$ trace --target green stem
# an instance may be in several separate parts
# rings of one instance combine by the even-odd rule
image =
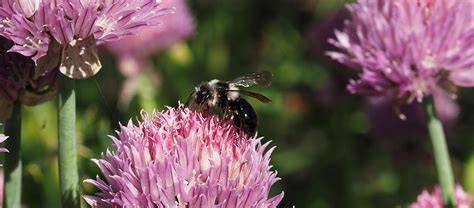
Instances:
[[[19,102],[15,102],[14,105],[12,118],[6,121],[5,126],[5,135],[10,137],[5,141],[5,146],[9,151],[5,157],[5,171],[4,206],[6,208],[20,208],[21,204],[22,167],[21,148],[21,105]]]
[[[436,167],[441,188],[444,207],[455,207],[454,184],[454,179],[447,146],[445,136],[441,122],[438,118],[432,97],[428,97],[424,102],[424,108],[427,115],[428,121],[428,128],[431,139]]]
[[[75,95],[74,89],[75,87],[75,80],[62,76],[61,76],[59,81],[60,85],[59,88],[60,90],[58,98],[59,103],[58,124],[58,135],[59,161],[59,167],[60,183],[62,207],[67,208],[71,208],[80,207],[79,190],[79,182],[77,162],[76,135],[75,137],[76,126]]]

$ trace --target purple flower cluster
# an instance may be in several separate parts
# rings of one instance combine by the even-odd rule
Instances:
[[[359,0],[358,2],[347,7],[352,17],[346,24],[344,30],[335,32],[336,38],[329,41],[341,51],[326,53],[332,58],[351,67],[361,69],[359,79],[350,81],[348,88],[352,93],[368,95],[392,95],[404,102],[421,101],[424,96],[431,95],[436,89],[441,89],[453,96],[455,95],[457,86],[466,87],[474,87],[474,20],[474,1],[456,0],[435,0],[431,1],[399,0]]]
[[[49,44],[53,39],[60,44],[68,44],[77,39],[85,39],[92,35],[99,41],[105,41],[116,40],[124,36],[132,34],[145,26],[159,24],[159,18],[162,14],[167,13],[168,9],[158,9],[160,2],[155,0],[52,0],[2,0],[2,6],[0,10],[0,34],[14,41],[15,44],[11,51],[18,52],[26,56],[32,56],[35,61],[43,56],[47,53]]]
[[[434,191],[430,194],[427,190],[423,190],[423,192],[417,197],[417,201],[411,204],[409,208],[443,208],[443,203],[442,199],[441,190],[439,187],[435,187]],[[473,196],[472,196],[468,193],[466,193],[460,185],[457,185],[455,191],[455,198],[457,206],[457,208],[470,208],[474,205],[473,202]]]
[[[92,196],[85,196],[87,203],[94,207],[275,207],[283,197],[283,193],[269,199],[269,192],[272,185],[279,180],[269,164],[272,149],[265,151],[269,143],[262,144],[260,139],[252,138],[247,139],[238,134],[231,123],[219,121],[217,116],[204,117],[202,114],[181,106],[177,108],[170,108],[166,111],[152,114],[151,118],[144,112],[137,126],[131,123],[122,127],[118,138],[112,137],[116,152],[107,151],[100,159],[94,160],[104,175],[104,180],[97,176],[96,180],[89,179],[84,181],[96,186],[101,191]]]
[[[32,58],[38,66],[41,73],[49,71],[58,66],[62,73],[73,78],[84,78],[94,75],[101,67],[95,46],[96,41],[103,42],[116,40],[135,33],[146,26],[159,25],[159,17],[172,11],[172,9],[160,7],[160,1],[154,0],[2,0],[0,11],[0,35],[12,40],[14,44],[10,51],[17,52]],[[41,63],[39,59],[43,57],[47,57]]]

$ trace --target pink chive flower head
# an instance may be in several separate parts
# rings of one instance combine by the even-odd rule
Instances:
[[[443,204],[441,190],[437,185],[432,193],[430,193],[426,190],[422,190],[424,191],[417,197],[417,201],[411,204],[409,208],[443,208]],[[457,208],[470,208],[474,205],[473,202],[473,196],[472,196],[468,193],[466,193],[460,185],[457,185],[455,191],[455,198],[457,206]]]
[[[10,118],[13,110],[14,102],[18,101],[26,105],[36,105],[54,98],[57,93],[57,79],[58,71],[54,70],[39,76],[36,75],[34,62],[29,58],[15,52],[8,52],[8,49],[12,47],[13,42],[5,38],[0,36],[0,122]]]
[[[283,197],[283,193],[269,199],[269,192],[272,185],[278,180],[276,172],[271,170],[270,155],[274,148],[265,151],[269,143],[262,144],[261,139],[253,138],[246,139],[237,133],[234,126],[229,122],[222,122],[215,116],[203,116],[202,114],[181,106],[158,113],[153,113],[151,117],[146,113],[142,113],[142,119],[136,126],[130,122],[127,126],[122,126],[118,134],[118,138],[112,137],[115,148],[114,152],[107,150],[101,159],[93,160],[99,167],[103,174],[103,178],[97,176],[95,180],[89,179],[84,181],[97,187],[100,191],[94,195],[84,196],[87,203],[93,207],[276,207]]]
[[[351,67],[361,69],[358,79],[350,81],[348,88],[351,93],[367,95],[381,95],[392,94],[402,101],[409,102],[416,100],[421,102],[424,96],[430,96],[438,87],[453,96],[457,87],[474,87],[474,20],[474,1],[453,0],[360,0],[358,2],[347,6],[352,18],[347,21],[344,29],[335,31],[335,39],[328,40],[340,50],[326,53],[332,58]]]
[[[161,8],[159,0],[1,0],[0,15],[0,35],[12,40],[15,45],[9,50],[31,57],[40,67],[41,72],[51,70],[52,66],[45,66],[51,62],[66,65],[64,70],[60,67],[61,72],[72,77],[84,78],[98,71],[89,72],[85,68],[90,67],[96,70],[100,69],[100,63],[94,62],[97,57],[95,45],[96,41],[101,42],[113,41],[135,33],[147,26],[154,26],[159,25],[159,17],[170,12],[171,8]],[[49,58],[41,63],[40,58],[45,57]],[[78,64],[87,64],[92,66],[82,66]],[[75,70],[74,75],[70,70]]]

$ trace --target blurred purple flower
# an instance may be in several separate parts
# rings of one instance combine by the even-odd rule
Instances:
[[[271,198],[268,196],[271,187],[278,179],[275,171],[271,171],[270,156],[274,148],[264,151],[270,142],[261,145],[261,139],[251,138],[243,138],[237,134],[234,126],[229,122],[222,122],[215,116],[203,117],[202,114],[180,106],[176,109],[172,108],[160,113],[153,113],[151,119],[147,113],[142,114],[142,120],[137,126],[130,122],[127,126],[122,126],[118,139],[112,136],[116,152],[107,151],[100,159],[93,161],[98,165],[104,176],[104,181],[98,175],[96,180],[89,179],[84,181],[96,186],[101,191],[93,196],[84,196],[86,202],[94,207],[276,207],[283,197],[283,193]]]
[[[430,193],[426,190],[422,190],[424,191],[417,197],[417,201],[411,204],[409,208],[443,208],[443,204],[442,200],[441,189],[437,186],[432,193]],[[458,185],[455,190],[455,198],[457,206],[457,208],[471,208],[473,205],[473,197],[468,193],[467,193],[463,190],[462,186]]]
[[[422,101],[423,97],[430,95],[439,88],[454,97],[457,86],[466,87],[474,86],[474,20],[474,1],[452,0],[416,1],[412,0],[359,0],[358,3],[347,5],[353,19],[347,22],[344,30],[335,32],[336,38],[329,41],[342,51],[326,53],[334,59],[351,67],[362,69],[359,79],[350,81],[348,88],[350,92],[367,95],[384,95],[391,94],[403,102]]]
[[[0,143],[3,143],[7,138],[8,140],[8,136],[3,135],[5,134],[0,134]],[[8,149],[4,148],[0,148],[0,153],[3,152],[9,152]],[[0,189],[0,190],[4,190],[2,189]],[[2,125],[1,123],[0,125]]]
[[[7,52],[9,48],[13,45],[13,42],[0,36],[0,121],[10,118],[13,110],[13,105],[15,101],[19,101],[23,104],[28,105],[35,105],[51,99],[57,94],[57,85],[56,78],[58,73],[57,70],[49,72],[38,77],[35,73],[35,66],[33,61],[29,58],[15,52]]]
[[[398,109],[393,103],[393,97],[387,96],[381,97],[374,97],[370,99],[367,111],[373,133],[379,138],[394,138],[392,137],[409,139],[411,138],[416,139],[426,134],[426,120],[422,105],[417,102],[402,106]],[[454,126],[460,113],[460,109],[456,102],[455,102],[444,93],[436,92],[433,97],[437,113],[445,129],[447,134],[451,133]],[[398,115],[393,113],[399,109]],[[409,117],[405,117],[404,115],[410,115]]]
[[[84,78],[95,74],[101,66],[98,60],[95,46],[96,40],[100,42],[113,41],[134,33],[149,25],[158,25],[161,16],[173,10],[160,7],[160,1],[154,0],[35,0],[2,0],[0,11],[0,35],[12,40],[14,44],[10,51],[17,52],[32,57],[33,61],[41,66],[40,73],[50,70],[58,65],[63,73],[74,78]],[[45,63],[39,62],[41,57],[46,57]],[[47,66],[43,69],[42,64],[51,66]],[[65,65],[63,69],[60,64]],[[91,72],[87,70],[95,70]]]
[[[119,97],[119,105],[125,109],[136,92],[138,87],[138,76],[141,72],[145,72],[151,79],[154,88],[159,88],[159,79],[150,60],[150,56],[168,49],[174,45],[187,39],[194,31],[196,26],[194,18],[193,18],[185,0],[163,0],[161,6],[167,8],[174,6],[176,13],[172,15],[166,15],[161,18],[162,24],[158,27],[148,27],[141,30],[135,35],[124,38],[120,41],[109,42],[106,44],[107,50],[118,56],[118,65],[121,72],[126,78]]]
[[[324,53],[328,51],[336,50],[337,49],[334,45],[330,44],[327,40],[334,36],[334,30],[339,30],[344,28],[344,21],[350,17],[348,11],[344,9],[340,9],[340,10],[333,14],[319,21],[315,21],[308,29],[306,32],[306,37],[308,45],[309,44],[311,52],[319,58],[320,56],[325,58]]]
[[[131,57],[138,60],[139,63],[147,62],[151,55],[166,50],[175,44],[183,41],[191,35],[195,28],[195,22],[186,3],[186,0],[163,0],[161,6],[166,8],[175,6],[176,14],[164,16],[160,19],[163,23],[158,27],[148,27],[141,30],[134,36],[129,36],[117,42],[110,42],[106,44],[107,49],[111,52],[115,54],[120,58],[125,57]],[[141,70],[138,68],[125,68],[120,68],[125,75],[136,73]]]

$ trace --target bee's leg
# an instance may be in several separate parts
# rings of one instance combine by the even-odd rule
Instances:
[[[239,121],[239,129],[238,127],[239,133],[243,134],[242,133],[242,132],[246,132],[246,127],[244,125],[243,119],[239,119],[240,123]]]
[[[242,133],[244,127],[243,120],[241,117],[241,115],[239,115],[239,111],[234,111],[233,116],[234,125],[236,129],[239,134]]]
[[[210,112],[210,107],[208,105],[204,104],[200,104],[199,107],[199,111],[203,113],[203,114],[207,116],[213,113]]]
[[[196,111],[200,111],[200,105],[194,102],[192,102],[189,104],[189,108],[195,110]]]
[[[225,120],[230,119],[231,114],[229,106],[227,106],[222,109],[223,117],[222,115],[222,120]]]
[[[196,111],[201,112],[205,114],[205,105],[196,103],[195,102],[191,102],[190,108],[195,110]]]
[[[197,106],[197,108],[200,112],[204,112],[204,105],[200,104]]]
[[[198,107],[200,106],[198,104],[194,102],[191,102],[186,105],[191,109],[198,110],[199,110]]]

